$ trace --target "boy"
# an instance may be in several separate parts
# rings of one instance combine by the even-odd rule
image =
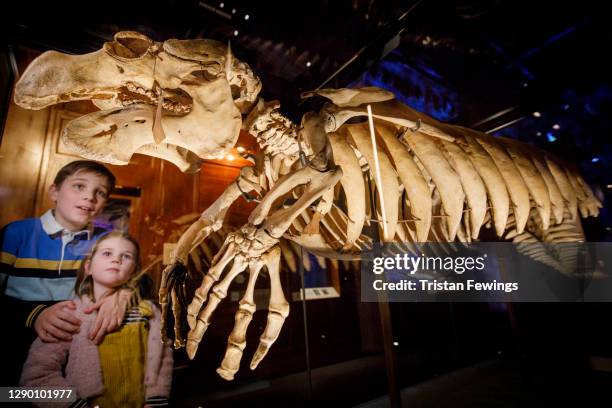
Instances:
[[[74,316],[75,305],[68,299],[72,298],[78,267],[94,241],[105,231],[93,228],[91,221],[102,210],[115,183],[115,177],[106,167],[96,162],[82,160],[69,163],[58,172],[48,192],[56,207],[39,217],[14,222],[6,226],[0,235],[0,290],[5,332],[4,365],[0,379],[0,386],[16,385],[30,345],[37,335],[45,342],[69,341],[74,333],[79,332],[80,320]],[[119,293],[114,297],[105,298],[88,311],[99,309],[98,316],[89,337],[99,344],[105,333],[116,329],[121,323],[129,294]]]

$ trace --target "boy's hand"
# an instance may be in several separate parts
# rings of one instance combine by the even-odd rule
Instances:
[[[95,322],[89,334],[89,338],[96,344],[100,344],[106,334],[115,330],[121,326],[132,291],[128,289],[122,289],[109,296],[104,297],[93,305],[83,310],[88,314],[98,309],[98,314]]]
[[[46,308],[38,316],[34,324],[34,329],[43,342],[54,343],[62,341],[71,341],[72,335],[78,332],[81,322],[74,314],[73,310],[76,310],[76,305],[71,301],[63,301]]]

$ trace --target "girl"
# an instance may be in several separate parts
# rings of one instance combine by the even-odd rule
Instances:
[[[120,330],[107,334],[103,342],[97,346],[86,336],[95,318],[95,314],[85,315],[82,310],[94,302],[122,288],[136,288],[140,270],[140,250],[136,241],[124,232],[111,232],[98,240],[79,270],[75,287],[77,314],[83,323],[71,342],[45,343],[38,339],[32,344],[22,374],[21,385],[31,387],[73,388],[80,400],[70,406],[131,407],[140,408],[166,405],[170,390],[173,362],[171,349],[162,345],[160,329],[160,311],[149,301],[139,301],[138,306],[128,310]]]

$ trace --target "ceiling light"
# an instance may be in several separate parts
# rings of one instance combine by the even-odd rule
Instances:
[[[542,135],[542,133],[538,131],[537,133],[536,131],[536,136],[538,136],[538,137]]]
[[[234,36],[238,36],[239,32],[240,31],[236,30],[233,32]]]
[[[608,189],[612,189],[612,184],[608,184],[607,187]]]
[[[597,163],[599,160],[599,158],[597,157],[593,157],[591,160],[592,163]]]
[[[527,86],[528,88],[528,83],[527,82],[523,82],[522,85],[522,87],[526,88]]]
[[[534,113],[533,111],[533,116],[537,118],[541,117],[541,113],[537,111],[535,111]]]
[[[565,104],[564,106],[563,104],[563,109],[566,110],[567,110],[571,107],[570,106],[569,104]]]
[[[550,132],[547,133],[547,138],[549,142],[554,142],[558,139]]]
[[[560,125],[558,124],[554,124],[552,127],[553,129],[558,130],[560,129]]]
[[[310,67],[311,66],[311,62],[309,60],[306,64],[307,67]]]
[[[250,17],[247,13],[244,18],[245,20],[249,20]]]
[[[399,346],[399,344],[396,340],[394,343],[393,341],[393,346]]]
[[[232,9],[232,14],[235,14],[236,13],[236,9],[234,9],[236,8]]]
[[[222,8],[224,8],[224,3],[222,3],[224,2],[220,3],[219,7]]]

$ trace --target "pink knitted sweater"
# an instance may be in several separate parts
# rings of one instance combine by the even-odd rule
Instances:
[[[33,342],[24,366],[20,382],[20,386],[35,387],[74,388],[79,399],[87,399],[101,395],[104,391],[104,387],[97,346],[87,337],[95,321],[96,313],[86,314],[82,310],[91,304],[90,299],[72,299],[77,306],[76,315],[82,322],[79,333],[75,334],[71,342],[45,343],[38,338]],[[162,345],[160,327],[160,313],[158,308],[153,307],[154,315],[149,321],[149,333],[147,345],[147,357],[145,375],[146,398],[156,396],[168,397],[170,393],[173,364],[172,349]]]

